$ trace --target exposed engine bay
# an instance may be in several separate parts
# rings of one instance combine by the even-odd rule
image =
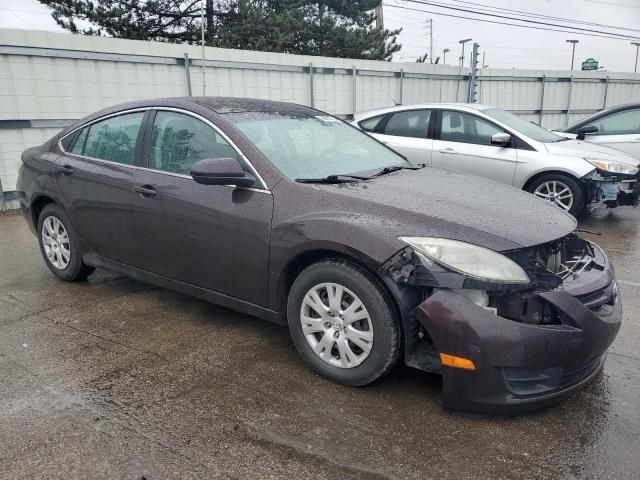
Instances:
[[[569,289],[573,282],[579,282],[592,271],[600,272],[605,268],[606,260],[604,255],[598,247],[574,234],[565,237],[537,246],[502,253],[523,268],[532,281],[527,285],[502,284],[485,282],[468,277],[434,262],[426,263],[424,258],[419,258],[411,248],[404,249],[386,262],[381,268],[396,282],[402,284],[423,287],[423,298],[427,298],[444,288],[454,290],[476,304],[502,317],[529,324],[561,324],[558,312],[540,294],[548,291]],[[592,305],[585,300],[585,305],[599,309],[597,301]]]

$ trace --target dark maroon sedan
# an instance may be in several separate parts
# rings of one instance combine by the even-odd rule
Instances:
[[[180,98],[131,102],[98,112],[72,125],[41,146],[25,151],[19,181],[24,215],[37,237],[48,268],[66,281],[82,280],[98,267],[215,302],[287,326],[302,357],[321,375],[347,385],[366,385],[388,372],[399,360],[410,366],[443,375],[443,405],[458,410],[511,413],[545,405],[590,382],[603,367],[606,351],[618,332],[622,313],[613,269],[601,248],[574,235],[575,218],[528,194],[479,177],[408,164],[405,159],[375,140],[338,119],[308,107],[267,101],[227,98]]]

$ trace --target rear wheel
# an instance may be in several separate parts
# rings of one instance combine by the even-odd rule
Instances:
[[[83,263],[78,246],[78,239],[68,217],[62,208],[55,204],[48,204],[43,208],[38,220],[38,236],[41,252],[48,267],[56,276],[67,281],[85,280],[95,269]]]
[[[322,376],[347,385],[364,385],[372,382],[389,371],[397,361],[400,342],[400,331],[395,312],[386,293],[370,277],[367,272],[347,262],[334,260],[314,264],[303,271],[294,282],[289,293],[287,313],[289,327],[293,341],[304,360]]]
[[[579,215],[585,207],[585,197],[584,192],[578,181],[570,176],[561,174],[547,174],[540,177],[535,180],[528,186],[527,190],[537,196],[570,213],[575,216]]]

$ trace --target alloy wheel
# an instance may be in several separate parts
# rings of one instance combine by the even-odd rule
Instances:
[[[569,186],[560,181],[554,180],[550,180],[543,183],[536,188],[534,192],[534,195],[546,200],[564,210],[569,211],[573,205],[574,201],[574,196]]]
[[[369,314],[364,304],[352,291],[341,285],[334,283],[322,283],[311,288],[303,298],[300,313],[300,319],[303,333],[308,343],[316,355],[332,366],[343,368],[353,368],[361,364],[370,354],[374,339],[373,325]]]
[[[62,270],[67,268],[71,259],[71,247],[68,233],[62,222],[56,216],[48,216],[43,220],[41,237],[44,248],[45,254],[51,264],[57,269]]]

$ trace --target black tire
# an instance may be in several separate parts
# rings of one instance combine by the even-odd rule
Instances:
[[[574,216],[578,216],[582,213],[586,206],[585,195],[583,188],[575,178],[569,175],[553,173],[542,175],[537,178],[527,187],[527,191],[533,194],[542,185],[548,182],[557,182],[563,184],[570,189],[573,196],[573,203],[568,212]],[[558,206],[558,208],[562,208],[564,211],[568,211],[562,207]]]
[[[308,266],[296,279],[289,292],[287,307],[287,318],[292,339],[303,359],[317,372],[324,377],[345,385],[358,386],[369,384],[387,373],[396,363],[399,355],[401,334],[396,312],[387,294],[371,277],[366,271],[348,262],[340,260],[328,260]],[[305,335],[301,322],[301,311],[306,294],[314,287],[325,282],[339,284],[355,294],[365,307],[373,330],[373,338],[368,355],[357,365],[347,368],[332,365],[315,353]],[[347,329],[336,332],[328,329],[336,335],[344,334],[348,338]],[[360,347],[349,344],[357,353]],[[337,344],[331,348],[337,349]]]
[[[38,239],[41,252],[47,266],[56,276],[63,280],[70,282],[84,280],[96,269],[83,263],[79,247],[79,243],[77,235],[67,214],[60,206],[51,203],[45,206],[39,216],[37,228],[38,234]],[[68,241],[64,245],[68,245],[69,255],[68,264],[62,268],[55,265],[47,255],[43,239],[43,228],[45,228],[45,221],[50,218],[54,218],[58,220],[68,234]]]

